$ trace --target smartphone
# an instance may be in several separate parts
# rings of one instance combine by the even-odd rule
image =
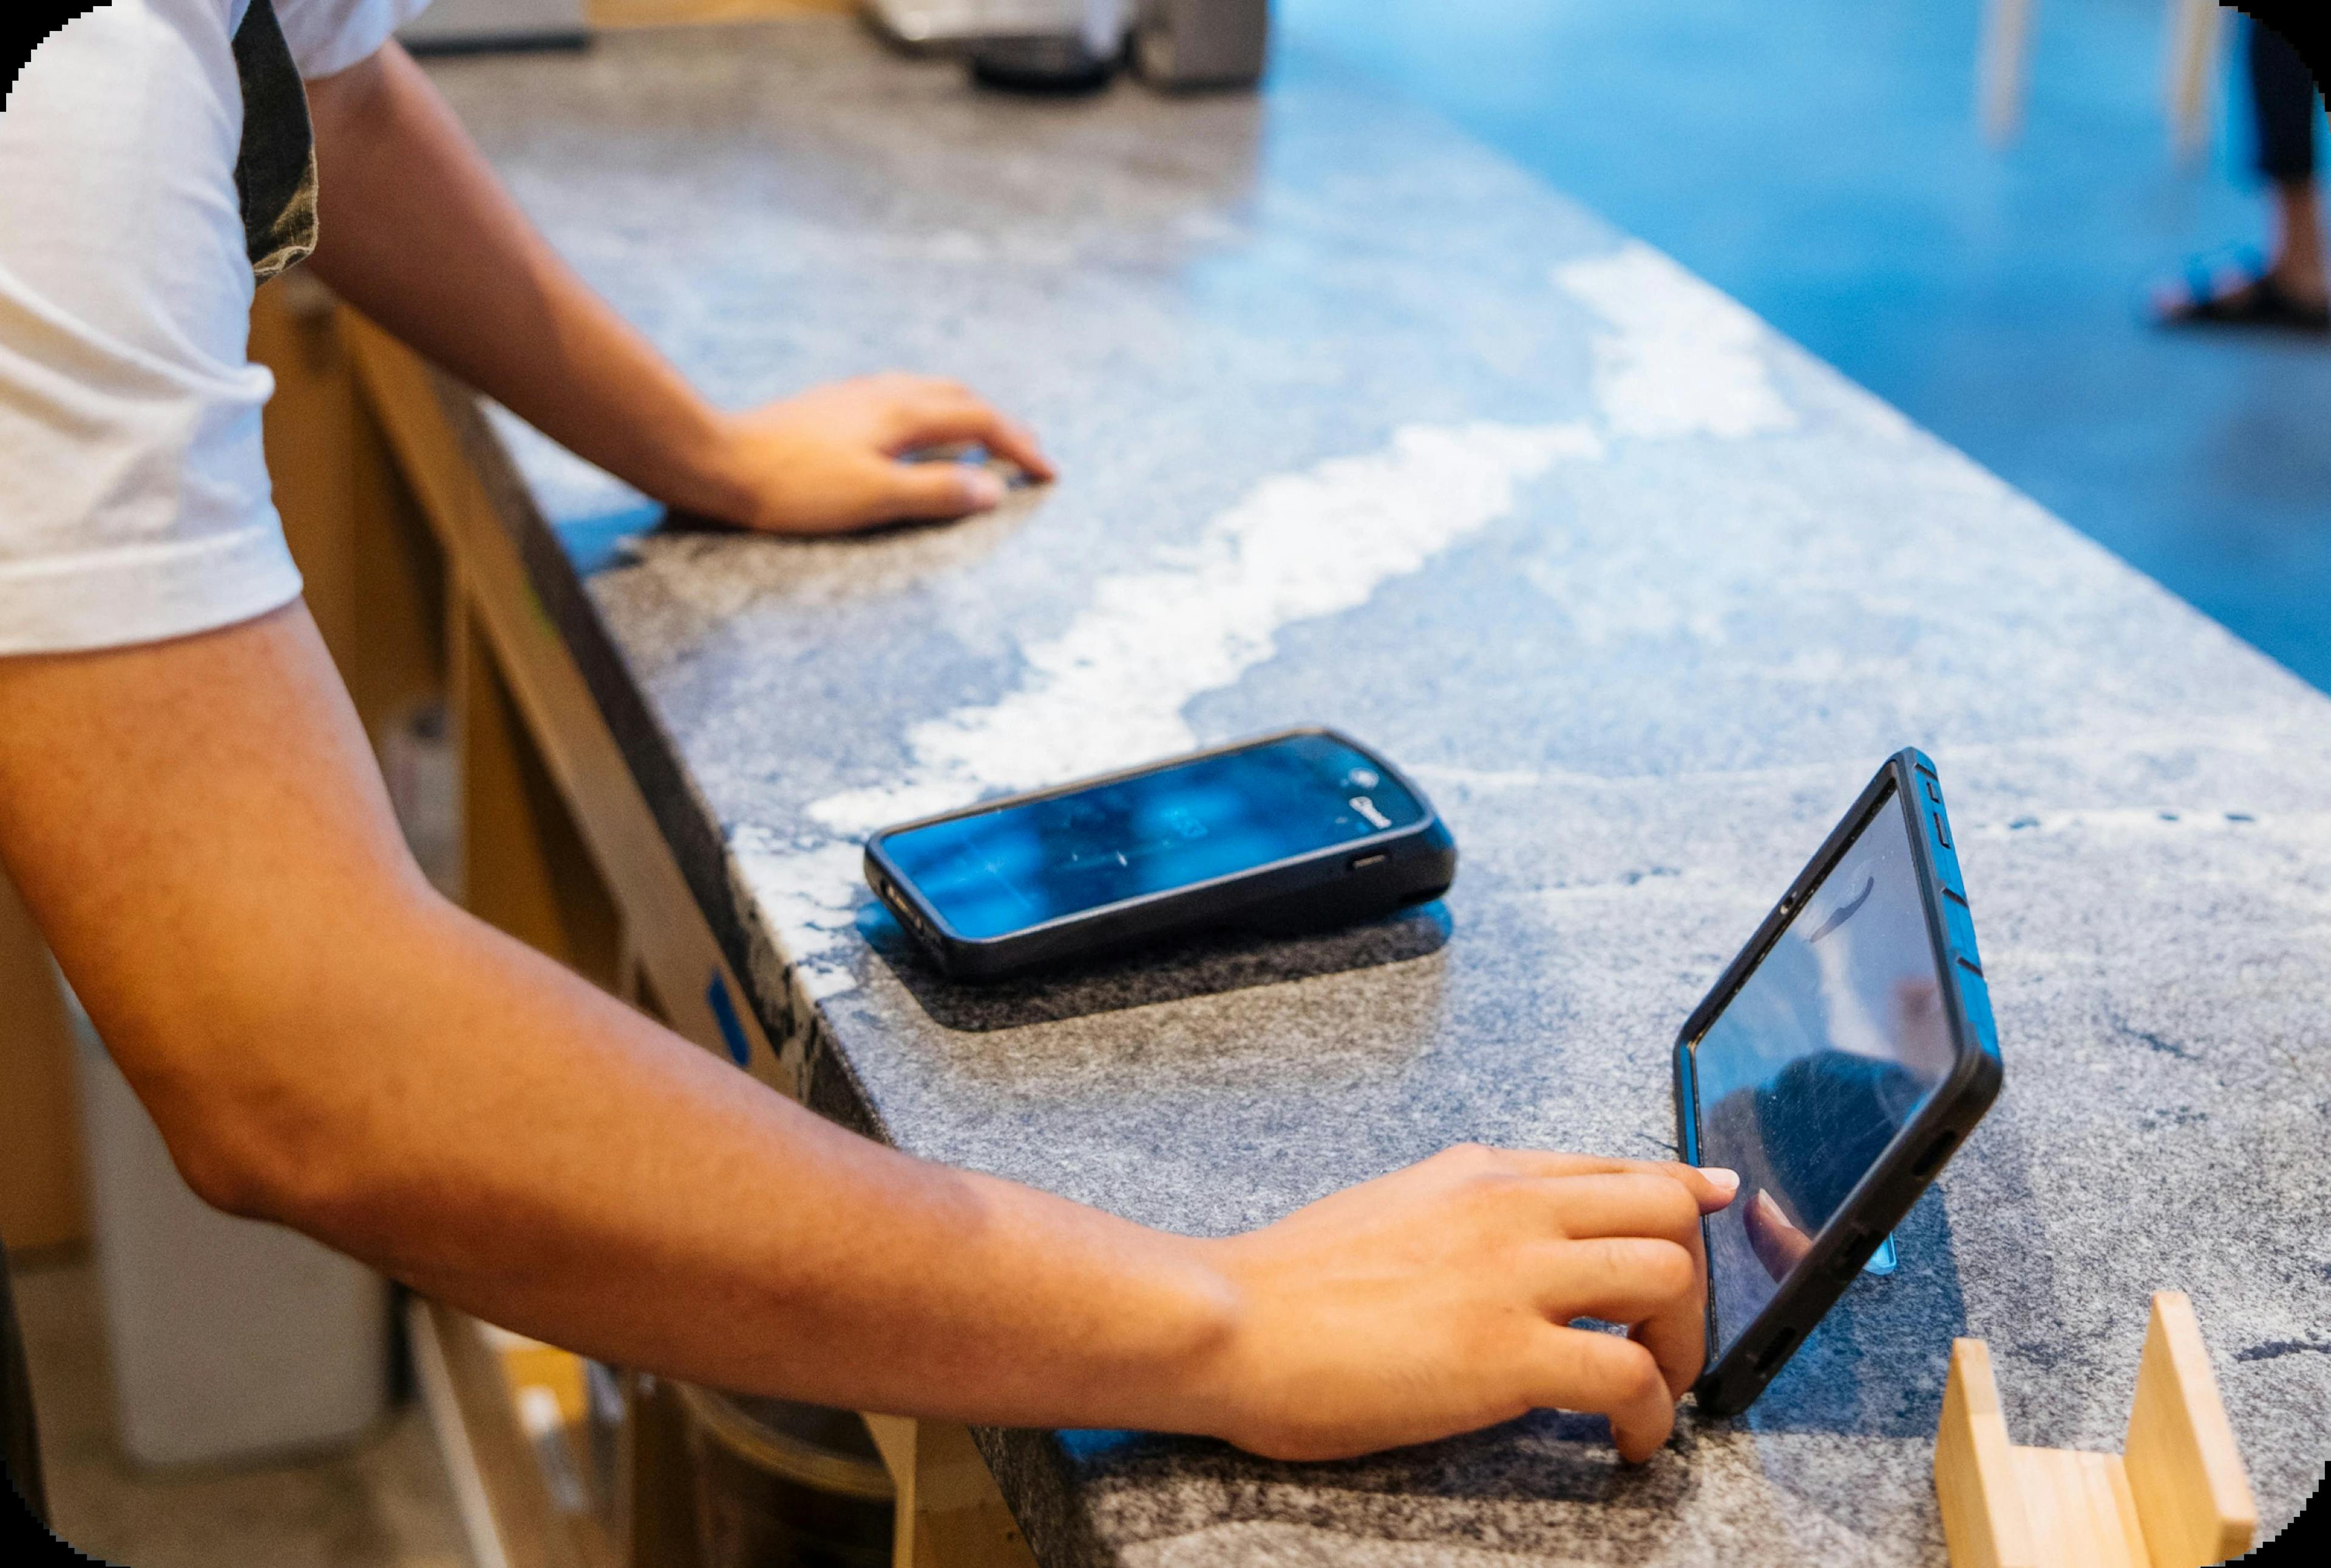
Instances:
[[[1203,927],[1241,925],[1295,930],[1366,919],[1441,896],[1454,879],[1455,843],[1422,791],[1377,754],[1332,729],[1307,726],[886,829],[869,839],[864,865],[869,886],[951,977],[988,978]]]
[[[1702,1221],[1708,1271],[1708,1364],[1694,1391],[1701,1410],[1721,1417],[1744,1411],[1775,1375],[1889,1235],[1993,1101],[2003,1072],[1964,883],[1935,765],[1919,751],[1906,748],[1884,765],[1683,1026],[1674,1054],[1679,1144],[1686,1161],[1736,1171],[1742,1185],[1731,1206]]]

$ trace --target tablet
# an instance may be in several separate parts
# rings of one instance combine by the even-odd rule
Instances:
[[[1698,1406],[1715,1415],[1736,1414],[1755,1400],[1858,1275],[1987,1110],[2002,1085],[2002,1066],[1972,917],[1934,763],[1908,748],[1884,765],[1683,1026],[1674,1056],[1679,1148],[1689,1164],[1736,1170],[1742,1183],[1733,1204],[1702,1221],[1708,1270],[1708,1366],[1694,1390]]]

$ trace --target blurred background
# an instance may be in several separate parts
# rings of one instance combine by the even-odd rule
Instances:
[[[2205,5],[2214,50],[2200,75],[2199,136],[2180,149],[2171,96],[2184,8],[2176,0],[2051,0],[2024,7],[1994,0],[1664,0],[1622,6],[1582,0],[1280,0],[1283,65],[1314,55],[1362,70],[1440,112],[1618,224],[1663,250],[1893,404],[2317,686],[2331,684],[2331,340],[2242,329],[2155,330],[2142,320],[2146,288],[2194,256],[2262,241],[2237,16]],[[2026,18],[2020,122],[1987,134],[1977,104],[1987,22],[2019,10]]]
[[[1282,0],[1272,8],[1271,71],[1356,73],[1430,108],[1695,271],[2320,689],[2331,675],[2331,337],[2240,328],[2162,329],[2145,316],[2148,284],[2264,234],[2236,18],[2200,0]],[[440,1448],[424,1398],[446,1353],[417,1319],[412,1341],[381,1283],[281,1233],[218,1218],[194,1205],[0,883],[0,1225],[15,1259],[59,1528],[85,1552],[146,1568],[328,1563],[354,1568],[500,1568]],[[879,23],[900,49],[947,56],[968,17],[1015,29],[983,68],[1020,83],[1105,71],[1119,28],[1151,13],[1133,0],[880,0]],[[854,11],[847,0],[440,0],[410,36],[428,50],[580,46],[595,32]],[[585,1520],[604,1503],[606,1373],[508,1335],[490,1342],[554,1511]],[[423,714],[384,758],[423,860],[442,838],[450,763]],[[1244,43],[1213,39],[1233,64]]]

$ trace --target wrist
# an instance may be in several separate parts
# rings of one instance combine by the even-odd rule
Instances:
[[[1137,1395],[1129,1423],[1148,1430],[1229,1439],[1242,1425],[1239,1396],[1248,1382],[1238,1371],[1251,1315],[1245,1288],[1231,1266],[1232,1249],[1223,1240],[1161,1234],[1160,1258],[1143,1272],[1159,1286],[1166,1307],[1155,1376]]]
[[[692,394],[674,434],[663,444],[666,460],[652,497],[676,509],[723,522],[743,525],[750,523],[756,498],[752,486],[744,479],[737,455],[739,445],[735,418]]]

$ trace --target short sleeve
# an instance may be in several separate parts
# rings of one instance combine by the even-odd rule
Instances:
[[[245,621],[290,601],[301,586],[271,502],[260,424],[272,379],[246,357],[252,282],[233,176],[243,118],[224,0],[116,0],[67,23],[33,50],[0,111],[0,653],[69,651],[159,640]]]
[[[302,78],[313,79],[329,75],[357,64],[378,50],[393,33],[423,11],[431,0],[274,0],[278,20]]]

